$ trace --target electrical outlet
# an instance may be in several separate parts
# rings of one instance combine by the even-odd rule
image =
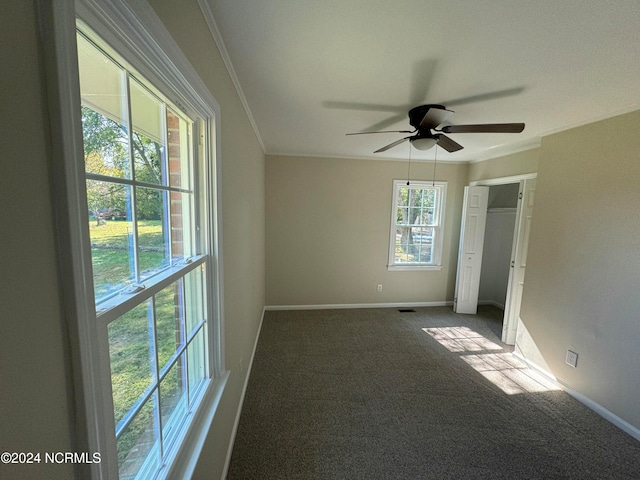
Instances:
[[[377,287],[377,292],[382,292],[383,288],[382,284],[378,284]]]
[[[578,367],[577,366],[578,357],[578,353],[575,352],[570,350],[567,350],[565,362],[570,366],[574,368]]]

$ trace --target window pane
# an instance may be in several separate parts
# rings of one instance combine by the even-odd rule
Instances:
[[[422,197],[421,206],[426,207],[433,207],[434,205],[435,192],[436,192],[435,188],[430,188],[432,189],[423,189],[422,192]]]
[[[195,254],[193,234],[194,226],[192,211],[193,211],[192,205],[193,195],[179,192],[169,192],[170,204],[170,222],[171,234],[170,243],[172,260],[174,263]]]
[[[414,259],[415,262],[424,263],[430,263],[432,255],[432,246],[428,245],[413,245]]]
[[[207,356],[206,349],[206,326],[205,324],[187,347],[188,380],[189,384],[189,404],[192,405],[194,398],[198,395],[199,388],[207,377],[207,367],[206,360]]]
[[[409,209],[409,224],[413,225],[417,225],[421,224],[421,211],[420,207],[414,207]]]
[[[409,205],[409,195],[410,189],[405,187],[402,187],[398,189],[398,197],[397,201],[398,206],[403,206],[405,207]]]
[[[155,360],[150,347],[150,333],[151,311],[149,307],[149,301],[145,301],[109,324],[108,329],[108,337],[115,421],[116,425],[138,401],[140,397],[151,384],[153,367]]]
[[[142,468],[155,470],[159,465],[159,455],[160,451],[154,414],[154,403],[156,395],[152,395],[132,421],[117,439],[119,475],[120,480],[133,480]]]
[[[433,227],[412,227],[410,230],[411,239],[410,243],[417,244],[432,244],[433,240]]]
[[[432,253],[434,229],[430,227],[396,227],[395,258],[395,263],[430,263],[432,259]]]
[[[164,105],[135,79],[131,79],[130,84],[132,119],[133,125],[132,146],[136,181],[161,185],[167,184],[164,162],[165,127],[163,113]]]
[[[434,225],[434,217],[435,209],[434,204],[436,192],[434,188],[423,189],[415,188],[399,188],[397,200],[397,214],[396,223],[399,225]]]
[[[155,295],[156,331],[158,357],[161,371],[174,354],[184,343],[184,306],[182,288],[182,280],[179,280]]]
[[[186,407],[186,367],[183,353],[171,367],[167,374],[160,384],[160,398],[162,422],[162,438],[165,450],[171,441],[179,430],[179,424],[175,418],[183,415]]]
[[[409,211],[407,207],[399,207],[397,210],[397,224],[400,225],[407,225],[409,222]]]
[[[422,216],[422,220],[421,224],[428,225],[433,225],[434,223],[435,216],[434,215],[434,208],[432,207],[428,207],[423,209]]]
[[[126,178],[130,176],[128,144],[128,137],[124,126],[113,121],[107,117],[83,105],[82,110],[83,138],[85,162],[85,172],[119,178]]]
[[[167,192],[150,188],[136,187],[136,207],[138,234],[138,255],[141,281],[152,276],[165,267],[169,265],[168,235],[165,212],[165,208]]]
[[[204,301],[205,303],[204,292],[206,292],[204,283],[205,267],[203,264],[202,267],[196,269],[187,274],[184,280],[185,284],[186,323],[186,332],[187,336],[192,335],[194,330],[205,318]]]
[[[95,297],[96,303],[134,281],[133,230],[133,225],[131,221],[130,208],[131,202],[130,187],[122,184],[92,180],[87,180],[87,197],[89,212],[89,229],[90,235]]]
[[[409,228],[404,227],[396,227],[395,246],[395,263],[406,263],[410,261],[408,257]]]
[[[190,166],[189,131],[190,126],[185,120],[171,110],[167,108],[166,115],[168,138],[168,150],[169,182],[170,186],[174,187],[189,188],[191,184],[190,171]]]
[[[129,177],[128,146],[128,118],[124,70],[82,36],[78,34],[78,60],[81,95],[85,166],[87,172],[118,177]]]

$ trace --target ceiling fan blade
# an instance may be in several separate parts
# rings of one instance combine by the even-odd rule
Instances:
[[[428,98],[429,89],[436,71],[438,60],[436,59],[426,59],[415,63],[412,66],[410,92],[409,100],[409,105],[418,105],[425,103],[425,99]]]
[[[525,124],[523,123],[504,123],[502,124],[487,124],[465,125],[453,125],[445,126],[437,131],[446,133],[519,133],[524,130]]]
[[[412,137],[405,137],[403,138],[385,146],[375,151],[374,153],[380,153],[390,149],[404,142],[410,138]]]
[[[517,95],[523,92],[526,89],[523,87],[516,87],[507,89],[464,97],[441,102],[439,103],[451,107],[459,105],[479,102],[492,100]]]
[[[357,132],[344,134],[348,136],[353,135],[373,134],[382,133],[415,133],[416,130],[410,131],[406,130],[392,131],[385,130],[383,131],[375,131]]]
[[[429,108],[422,120],[421,119],[420,126],[422,128],[435,129],[439,125],[445,121],[454,111],[438,108]]]
[[[397,124],[401,122],[405,123],[407,118],[406,113],[402,115],[395,115],[387,118],[367,127],[365,131],[374,131],[383,130]]]
[[[450,153],[458,151],[464,147],[443,134],[437,135],[438,141],[438,145]]]

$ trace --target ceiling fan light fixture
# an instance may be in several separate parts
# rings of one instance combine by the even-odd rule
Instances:
[[[416,149],[421,150],[427,150],[435,146],[437,142],[437,138],[424,137],[426,138],[421,138],[411,139],[411,143]]]

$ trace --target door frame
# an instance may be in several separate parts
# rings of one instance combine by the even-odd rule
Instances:
[[[507,304],[505,304],[505,314],[503,321],[502,342],[509,344],[515,344],[515,340],[517,331],[519,316],[519,312],[511,311],[510,313],[507,308]],[[487,179],[469,182],[469,186],[493,186],[517,183],[521,185],[524,180],[537,179],[537,173],[529,173],[520,175]],[[511,258],[512,266],[519,243],[526,239],[520,238],[518,233],[524,210],[519,200],[514,229],[513,236]],[[507,290],[507,300],[515,293],[516,286],[513,280],[513,268],[511,268]]]

